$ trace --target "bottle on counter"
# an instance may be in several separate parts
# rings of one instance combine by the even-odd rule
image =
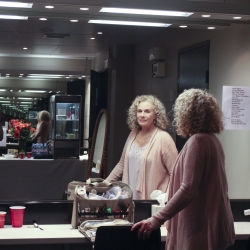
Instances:
[[[75,118],[75,107],[73,105],[71,108],[71,119],[74,120]]]

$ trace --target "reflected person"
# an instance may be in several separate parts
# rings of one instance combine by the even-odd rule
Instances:
[[[122,179],[123,182],[131,186],[134,200],[146,199],[150,199],[151,192],[155,190],[160,190],[164,192],[167,192],[169,181],[178,152],[172,138],[165,130],[168,124],[165,107],[159,99],[152,95],[142,95],[136,97],[128,111],[127,123],[131,131],[128,137],[121,156],[120,160],[106,180],[110,182]]]
[[[40,111],[37,115],[38,125],[37,123],[36,131],[34,134],[33,138],[32,136],[32,141],[36,141],[36,139],[38,143],[46,143],[49,139],[50,131],[51,127],[50,114],[48,111],[44,110],[42,111]]]
[[[162,210],[150,218],[137,223],[131,229],[139,228],[138,233],[138,237],[144,238],[149,237],[152,231],[158,228],[167,220],[167,229],[166,250],[223,250],[234,244],[235,235],[233,218],[228,193],[228,187],[225,168],[225,158],[222,146],[215,133],[220,133],[224,127],[222,120],[222,112],[215,98],[206,91],[198,89],[189,89],[180,94],[175,103],[174,108],[175,115],[174,122],[177,130],[177,134],[183,137],[190,136],[179,155],[172,174],[169,190],[169,201]]]

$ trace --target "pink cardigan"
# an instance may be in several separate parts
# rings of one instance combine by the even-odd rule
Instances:
[[[174,164],[178,154],[175,144],[171,136],[166,132],[158,128],[154,133],[144,154],[138,176],[138,180],[136,188],[142,200],[143,199],[150,199],[150,195],[152,191],[156,190],[160,190],[166,192],[169,184],[170,176],[172,172]],[[114,181],[119,180],[122,176],[122,182],[128,184],[129,179],[128,154],[131,146],[136,136],[137,131],[131,131],[129,136],[124,147],[122,155],[120,160],[113,170],[107,178],[108,181]]]
[[[235,234],[233,220],[230,203],[228,196],[228,188],[224,164],[225,166],[224,152],[220,142],[214,134],[199,133],[191,136],[180,153],[176,162],[170,182],[169,193],[169,200],[165,207],[156,215],[148,219],[152,225],[159,226],[168,220],[167,225],[168,233],[166,243],[166,250],[210,250],[225,249],[234,243]]]

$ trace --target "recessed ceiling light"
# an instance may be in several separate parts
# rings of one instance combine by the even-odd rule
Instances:
[[[6,75],[6,77],[9,77],[9,75]]]
[[[104,34],[101,32],[97,32],[97,34]]]
[[[0,6],[3,7],[10,7],[25,8],[32,8],[33,4],[34,3],[28,3],[14,2],[4,1],[0,1]]]
[[[80,10],[85,10],[85,11],[90,9],[88,8],[83,7],[85,8],[80,8]]]
[[[7,15],[0,15],[0,19],[7,19],[22,20],[28,20],[28,16],[21,16]]]
[[[207,15],[203,14],[205,15],[202,15],[202,17],[207,18],[211,16],[212,15],[205,14]]]
[[[10,90],[10,92],[13,92],[13,90]]]
[[[181,25],[178,27],[183,28],[187,28],[187,26],[185,25]]]
[[[53,6],[45,6],[45,8],[52,9],[55,7]]]
[[[78,22],[78,20],[70,20],[70,22]]]
[[[89,39],[93,40],[96,38],[92,37]]]
[[[88,24],[89,23],[105,24],[122,25],[126,25],[139,26],[143,26],[160,27],[167,27],[171,25],[172,24],[162,23],[158,23],[144,22],[140,22],[124,21],[120,21],[116,20],[118,21],[110,20],[89,20]]]
[[[188,12],[172,11],[153,10],[142,9],[138,9],[120,8],[103,8],[99,11],[101,12],[116,13],[136,14],[149,15],[172,16],[182,16],[187,17],[193,14],[192,12]]]
[[[60,91],[55,92],[58,93],[60,93]]]
[[[86,78],[84,77],[87,77],[83,75],[82,77]]]
[[[24,51],[25,50],[29,49],[27,47],[23,47]]]
[[[232,18],[235,19],[241,19],[243,17],[238,17],[240,16],[236,17],[238,16]]]
[[[215,27],[209,27],[206,29],[215,29]]]
[[[68,76],[65,78],[70,78]]]
[[[19,74],[22,75],[24,74]]]
[[[17,91],[20,92],[21,92],[21,90]]]
[[[46,19],[48,18],[39,18],[39,20],[44,21],[48,20]]]
[[[6,91],[6,89],[0,89],[0,91]]]
[[[24,77],[21,75],[19,75],[19,77]]]
[[[10,75],[8,72],[6,75]]]

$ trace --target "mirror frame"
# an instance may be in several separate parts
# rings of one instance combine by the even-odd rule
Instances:
[[[99,125],[102,115],[105,115],[106,117],[105,128],[104,140],[102,154],[101,160],[100,171],[98,175],[99,178],[101,178],[105,179],[106,178],[106,174],[107,156],[107,143],[108,123],[108,114],[106,109],[101,109],[98,114],[96,121],[93,135],[92,140],[91,146],[88,159],[87,175],[87,179],[91,178],[93,164],[93,160],[96,142],[97,135],[98,131]]]

